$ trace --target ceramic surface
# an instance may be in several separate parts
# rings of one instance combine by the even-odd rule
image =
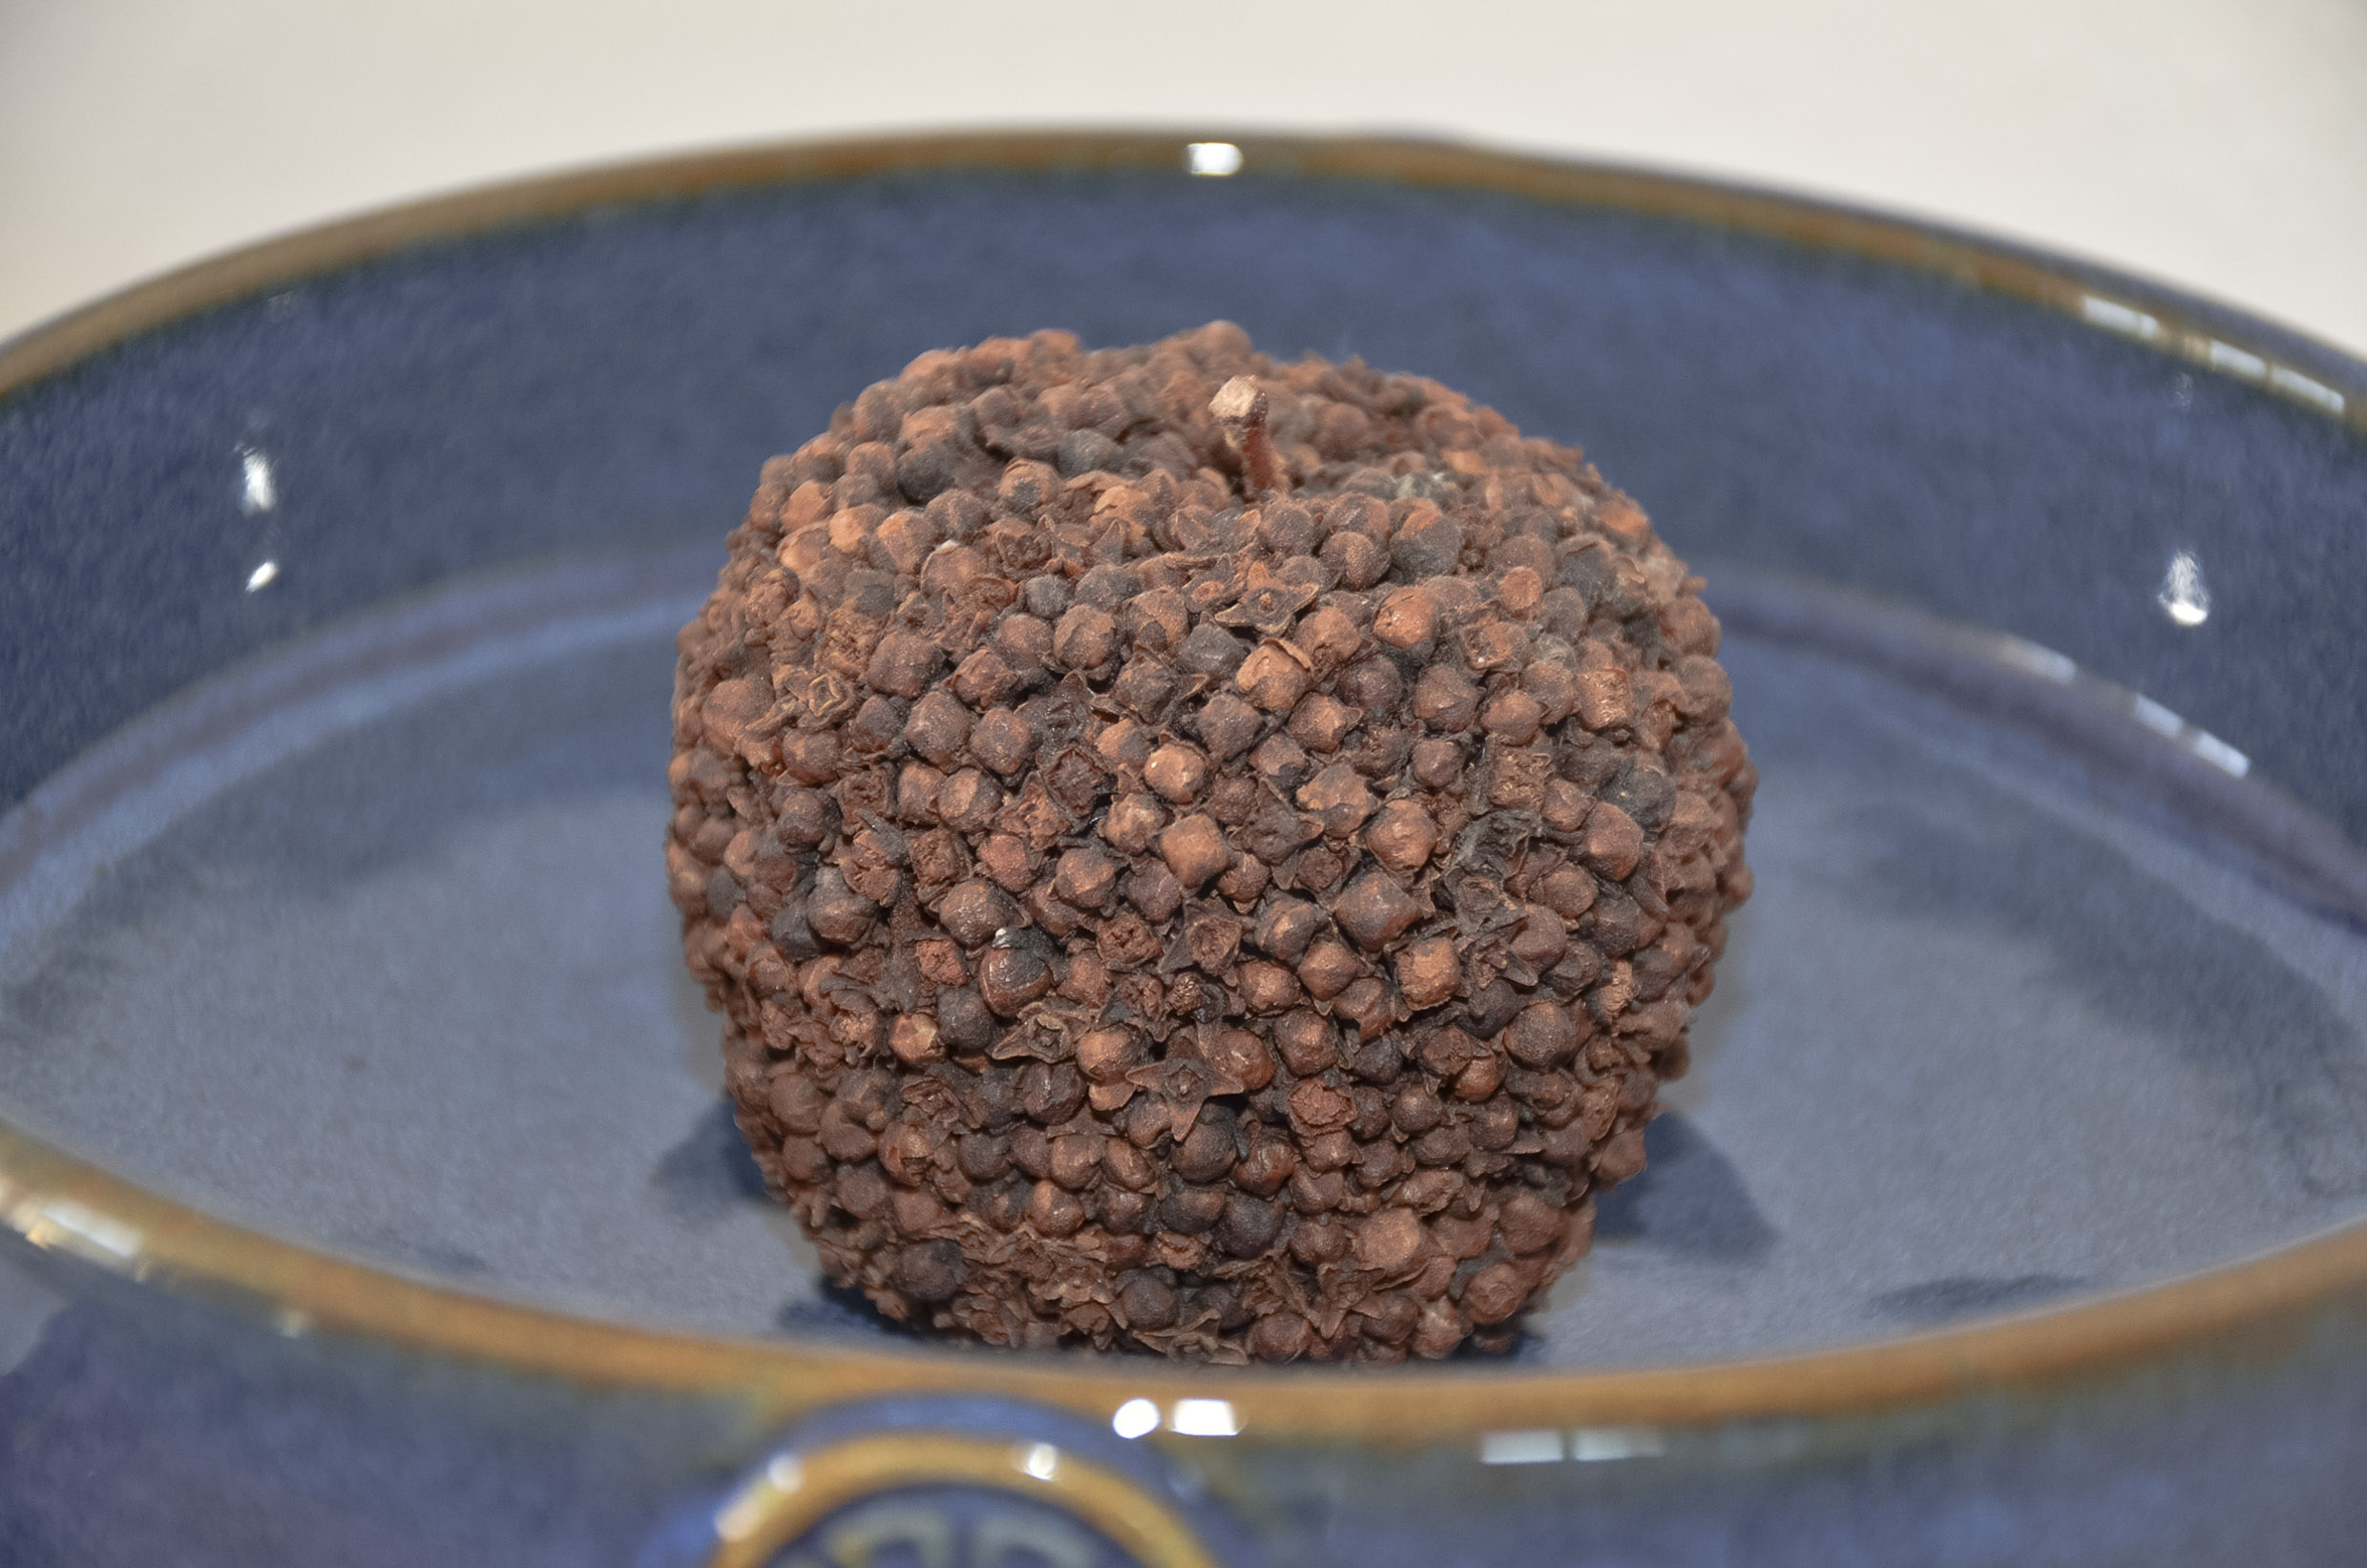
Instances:
[[[721,1098],[717,1025],[679,962],[674,910],[647,867],[664,822],[672,632],[698,609],[708,551],[541,572],[453,590],[346,626],[203,685],[58,778],[45,843],[0,905],[0,1094],[44,1136],[194,1204],[307,1244],[502,1297],[631,1324],[736,1335],[885,1339],[893,1328],[820,1280],[810,1249],[763,1187]],[[2176,1278],[2357,1219],[2367,1197],[2367,943],[2356,926],[2269,887],[2221,823],[2172,814],[2154,785],[2182,754],[2162,736],[2125,763],[2030,736],[2009,721],[2035,674],[2000,671],[2002,723],[1802,637],[1851,627],[1849,607],[1732,568],[1725,658],[1766,784],[1750,839],[1760,887],[1694,1034],[1701,1070],[1669,1092],[1646,1175],[1602,1201],[1597,1252],[1533,1318],[1519,1365],[1584,1369],[1734,1359],[1834,1345]]]
[[[783,155],[491,196],[283,258],[234,262],[0,355],[8,519],[0,542],[0,1096],[21,1135],[0,1150],[0,1207],[30,1239],[0,1295],[6,1539],[22,1560],[127,1560],[203,1516],[184,1560],[408,1559],[689,1559],[766,1458],[879,1431],[991,1433],[1058,1451],[1094,1474],[1113,1409],[1142,1394],[1167,1415],[1133,1479],[1223,1560],[1530,1560],[1547,1539],[1616,1560],[2192,1560],[2265,1529],[2297,1560],[2340,1560],[2367,1414],[2357,1230],[2367,1200],[2367,884],[2348,838],[2367,823],[2354,604],[2367,581],[2367,372],[2308,345],[2130,282],[1944,236],[1740,193],[1421,148],[1248,145],[1240,176],[1193,179],[1169,142],[1057,138]],[[1644,1177],[1606,1202],[1597,1256],[1561,1288],[1516,1357],[1422,1373],[1238,1374],[915,1348],[817,1282],[716,1108],[712,1025],[679,974],[656,861],[671,630],[695,603],[759,462],[922,348],[1057,321],[1094,342],[1137,341],[1222,314],[1282,354],[1305,347],[1432,373],[1587,451],[1712,578],[1744,722],[1766,781],[1750,847],[1759,881]],[[1181,1398],[1225,1398],[1238,1438],[1176,1433]],[[929,1518],[972,1534],[1004,1516],[968,1494]],[[938,1390],[873,1420],[827,1413],[901,1388]],[[157,1455],[148,1510],[115,1475]],[[2176,1478],[2214,1474],[2213,1514]],[[231,1526],[218,1496],[275,1521]]]

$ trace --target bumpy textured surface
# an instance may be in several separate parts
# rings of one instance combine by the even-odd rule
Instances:
[[[668,870],[691,968],[724,1014],[728,1086],[765,1179],[806,1224],[829,1272],[898,1318],[1003,1345],[1135,1347],[1216,1360],[1431,1356],[1510,1340],[1517,1316],[1589,1244],[1593,1193],[1639,1171],[1658,1083],[1686,1070],[1686,1028],[1749,881],[1740,843],[1756,777],[1730,721],[1715,620],[1640,510],[1580,459],[1431,381],[1312,359],[1277,365],[1220,323],[1150,346],[1086,352],[1061,332],[925,355],[837,413],[827,433],[767,464],[713,598],[680,637]]]

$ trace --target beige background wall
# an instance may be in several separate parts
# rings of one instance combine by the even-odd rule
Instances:
[[[404,197],[617,156],[786,136],[996,122],[1409,129],[1731,175],[1948,219],[2092,256],[2243,304],[2367,351],[2367,0],[1577,0],[1125,6],[1110,0],[909,0],[893,5],[702,0],[424,0],[370,5],[310,0],[0,0],[0,337],[166,266],[263,235]]]

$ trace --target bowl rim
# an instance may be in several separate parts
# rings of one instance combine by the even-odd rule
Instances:
[[[633,1326],[491,1298],[382,1265],[359,1264],[248,1228],[152,1191],[0,1119],[0,1223],[36,1247],[259,1318],[291,1337],[322,1332],[581,1383],[731,1400],[766,1422],[848,1400],[921,1391],[1009,1395],[1105,1419],[1129,1399],[1225,1398],[1244,1438],[1415,1445],[1506,1429],[1557,1426],[1688,1427],[1761,1418],[1895,1414],[1998,1391],[2039,1393],[2170,1355],[2271,1353],[2301,1343],[2303,1319],[2349,1301],[2367,1305],[2367,1221],[2162,1284],[1947,1329],[1748,1360],[1571,1371],[1462,1362],[1369,1370],[1186,1367],[1143,1358],[725,1337]],[[390,206],[248,245],[132,285],[0,345],[0,403],[143,331],[405,248],[566,218],[600,206],[752,187],[964,170],[1037,175],[1184,172],[1187,146],[1218,141],[1239,148],[1241,173],[1442,187],[1687,220],[1941,275],[1972,289],[2013,297],[2266,392],[2367,436],[2367,364],[2287,329],[2112,270],[1925,222],[1735,183],[1421,138],[1265,136],[1201,130],[988,131],[782,142],[597,165]]]

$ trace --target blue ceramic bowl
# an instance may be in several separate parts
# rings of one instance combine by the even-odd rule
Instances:
[[[158,280],[0,349],[0,1560],[31,1563],[1936,1563],[2357,1561],[2367,1440],[2367,665],[2354,638],[2367,574],[2367,366],[2240,316],[2092,268],[1904,222],[1721,186],[1412,143],[1241,140],[1237,173],[1195,177],[1182,137],[1077,134],[805,146],[642,165],[498,189],[314,231]],[[721,1111],[715,1025],[681,974],[660,866],[672,632],[699,603],[760,466],[920,350],[1057,324],[1094,343],[1140,342],[1220,316],[1284,356],[1306,348],[1435,376],[1587,452],[1707,576],[1763,784],[1750,849],[1758,878],[1642,1177],[1602,1202],[1598,1245],[1505,1355],[1409,1369],[1229,1369],[927,1346],[824,1286]]]

